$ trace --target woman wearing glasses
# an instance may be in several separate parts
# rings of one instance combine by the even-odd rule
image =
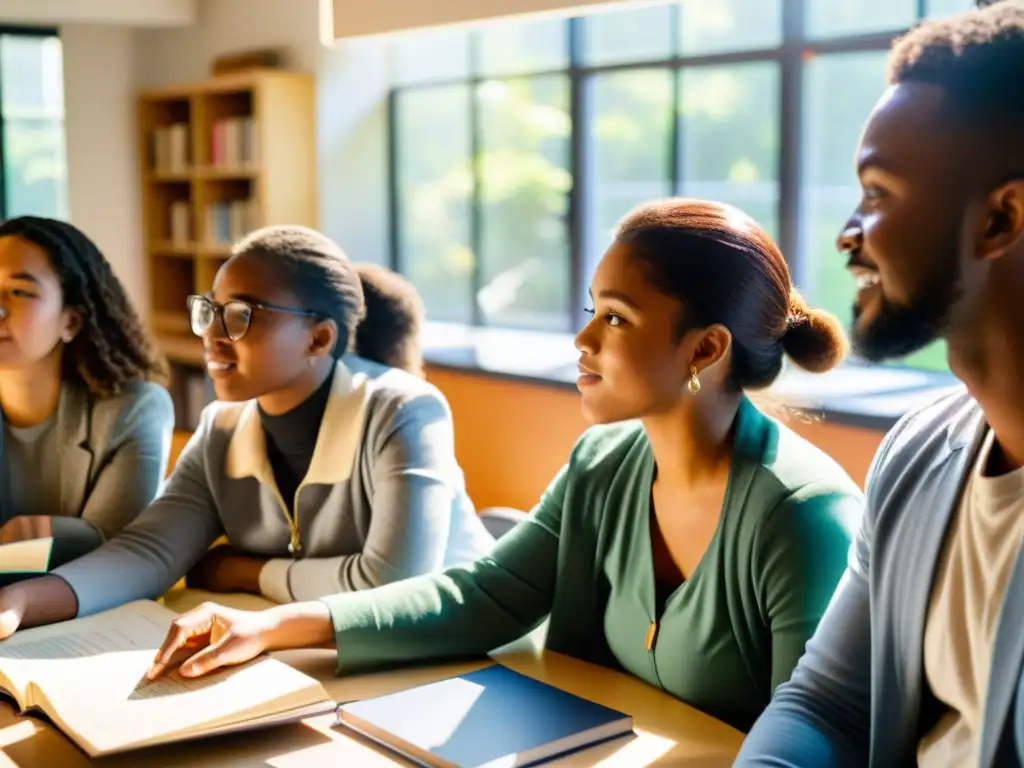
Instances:
[[[255,232],[238,245],[217,276],[212,294],[188,299],[193,332],[203,338],[208,371],[219,401],[206,408],[162,493],[131,526],[95,552],[55,571],[55,575],[0,590],[0,639],[21,625],[55,621],[162,594],[188,572],[190,585],[218,592],[252,592],[281,603],[378,586],[469,560],[489,552],[493,542],[470,504],[454,454],[451,415],[444,397],[423,379],[349,353],[359,322],[367,322],[360,278],[341,250],[322,234],[300,227],[274,227]],[[229,544],[208,549],[223,535]]]
[[[30,539],[53,539],[48,558],[42,558],[28,572],[49,568],[95,547],[130,523],[155,496],[166,471],[174,411],[168,394],[158,383],[165,374],[163,363],[151,347],[124,290],[95,244],[75,227],[57,220],[22,216],[0,224],[0,546]],[[0,582],[27,575],[10,573],[0,553]]]
[[[502,537],[491,555],[474,563],[375,589],[252,612],[206,604],[175,619],[149,675],[186,659],[180,673],[195,677],[270,649],[335,646],[340,674],[410,662],[483,654],[525,634],[547,618],[546,647],[552,650],[627,672],[745,731],[751,726],[780,684],[788,680],[845,569],[849,545],[862,513],[862,494],[831,458],[761,412],[743,392],[771,385],[782,368],[784,355],[809,371],[822,372],[839,361],[846,345],[835,317],[808,307],[792,288],[785,260],[767,234],[742,212],[728,206],[691,200],[669,200],[643,205],[625,219],[591,282],[592,319],[577,336],[583,415],[597,426],[586,432],[527,520]]]

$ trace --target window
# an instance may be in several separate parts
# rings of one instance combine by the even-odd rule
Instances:
[[[582,153],[587,163],[581,177],[587,180],[583,219],[584,274],[589,277],[609,244],[615,224],[632,207],[644,201],[670,195],[672,191],[674,96],[674,72],[664,68],[652,69],[633,69],[600,73],[589,77],[584,84],[584,110],[591,118],[585,122]]]
[[[479,188],[479,254],[481,287],[476,299],[485,324],[558,331],[572,330],[565,308],[570,300],[570,265],[568,229],[568,195],[571,188],[570,153],[569,79],[563,74],[485,81],[476,87],[476,107],[478,118],[477,169]]]
[[[795,281],[809,299],[844,318],[850,318],[854,286],[833,243],[859,196],[852,158],[862,124],[883,89],[884,64],[891,39],[925,16],[943,16],[972,8],[971,0],[683,0],[593,12],[575,19],[508,20],[477,27],[404,34],[393,41],[394,88],[391,100],[393,262],[421,289],[431,320],[569,333],[579,328],[589,280],[619,221],[636,203],[673,194],[719,199],[745,209],[773,235],[789,258]],[[919,367],[945,368],[943,349],[920,352],[906,363]]]
[[[473,276],[476,265],[471,240],[471,197],[473,190],[470,126],[472,88],[465,84],[455,84],[402,92],[395,95],[393,113],[396,132],[394,162],[396,181],[394,211],[401,225],[397,228],[399,267],[419,289],[433,319],[468,323],[473,321]]]
[[[0,218],[4,219],[26,214],[67,218],[66,157],[64,138],[64,108],[61,42],[54,31],[0,30],[0,164],[2,168],[2,194],[0,198]]]
[[[770,60],[747,63],[683,68],[679,73],[679,193],[687,196],[716,200],[734,205],[748,213],[772,235],[778,238],[778,159],[780,75],[778,65]]]

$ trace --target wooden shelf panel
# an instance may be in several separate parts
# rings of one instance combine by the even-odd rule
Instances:
[[[205,359],[202,341],[194,336],[185,336],[174,334],[161,334],[157,333],[157,341],[165,356],[172,362],[202,369],[205,365]]]
[[[231,256],[232,245],[228,244],[211,244],[201,245],[198,249],[198,256],[205,258],[225,259]]]
[[[250,180],[257,179],[260,174],[259,169],[254,166],[204,166],[196,169],[195,173],[195,177],[200,180],[208,180],[212,181],[223,180]]]
[[[179,313],[171,310],[155,311],[151,314],[151,322],[153,329],[157,335],[178,335],[183,336],[191,333],[189,317],[184,308]]]
[[[198,247],[194,244],[180,244],[167,241],[152,243],[149,248],[150,253],[161,256],[189,258],[194,257],[198,251]]]
[[[193,172],[189,170],[179,172],[159,171],[152,168],[148,170],[148,177],[150,182],[159,183],[182,183],[191,181],[194,176]]]
[[[230,256],[233,243],[254,229],[283,223],[317,227],[316,91],[314,79],[307,74],[255,68],[198,82],[158,88],[139,93],[140,187],[149,273],[150,322],[158,343],[171,363],[176,380],[206,379],[202,341],[190,334],[185,303],[188,295],[211,290],[217,271]],[[197,400],[191,384],[172,388],[179,427],[195,421]]]

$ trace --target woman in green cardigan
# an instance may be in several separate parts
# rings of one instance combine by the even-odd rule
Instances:
[[[585,433],[529,518],[500,540],[492,555],[469,565],[371,590],[249,613],[208,604],[178,617],[152,667],[151,676],[186,658],[180,673],[191,677],[246,660],[265,650],[328,644],[337,648],[339,674],[408,662],[487,653],[549,620],[546,648],[630,673],[743,730],[748,729],[799,659],[844,570],[849,543],[862,511],[862,494],[831,458],[758,410],[743,391],[768,387],[780,373],[784,354],[813,373],[828,370],[842,358],[846,344],[835,318],[807,307],[792,287],[785,260],[765,232],[741,211],[719,204],[676,199],[644,205],[626,217],[591,282],[592,319],[576,338],[583,413],[594,426]]]

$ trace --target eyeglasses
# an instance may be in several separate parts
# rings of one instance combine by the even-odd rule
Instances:
[[[261,303],[233,300],[220,304],[205,296],[193,295],[187,298],[191,329],[196,336],[204,336],[219,315],[225,335],[232,341],[238,341],[243,338],[249,329],[254,310],[271,311],[295,316],[315,318],[320,316],[315,312]]]

